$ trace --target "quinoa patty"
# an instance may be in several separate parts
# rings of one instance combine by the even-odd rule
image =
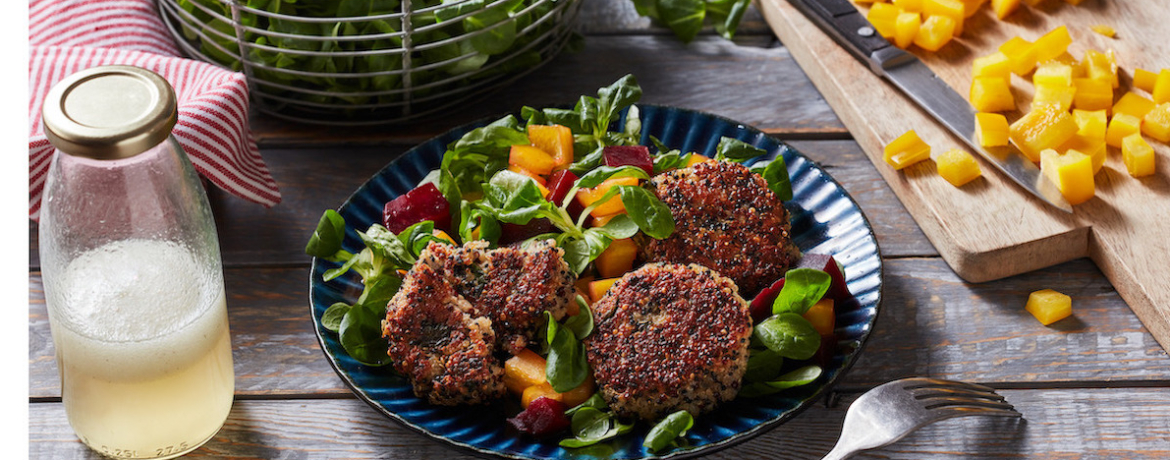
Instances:
[[[515,354],[522,350],[545,324],[545,310],[562,319],[575,294],[574,276],[563,260],[563,251],[548,241],[537,242],[523,249],[505,248],[490,250],[486,242],[476,241],[461,247],[433,242],[420,254],[419,259],[405,277],[402,287],[389,302],[382,332],[390,344],[388,352],[397,370],[411,380],[416,395],[439,405],[480,404],[501,397],[505,393],[501,351]]]
[[[768,188],[765,180],[741,164],[719,161],[710,161],[659,175],[648,181],[647,186],[671,211],[675,222],[675,231],[668,238],[660,240],[644,237],[638,240],[643,259],[649,262],[695,263],[712,269],[733,279],[744,297],[750,298],[778,279],[800,259],[799,251],[791,242],[788,214],[781,200]]]
[[[586,341],[587,357],[602,395],[613,410],[621,416],[636,416],[648,420],[655,420],[679,410],[685,410],[696,416],[714,409],[719,403],[734,399],[746,368],[751,327],[748,305],[738,294],[736,285],[729,279],[699,265],[649,264],[622,276],[594,306],[595,331]]]
[[[387,318],[383,324],[383,335],[389,339],[389,354],[397,371],[410,379],[416,396],[427,398],[430,403],[442,405],[475,404],[484,403],[503,396],[505,389],[502,379],[504,369],[493,355],[495,348],[495,335],[488,319],[471,316],[471,305],[460,297],[443,279],[442,275],[425,265],[416,265],[388,306]]]

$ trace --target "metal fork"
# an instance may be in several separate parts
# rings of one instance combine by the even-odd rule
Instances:
[[[848,458],[861,451],[891,444],[917,429],[933,422],[956,417],[979,415],[1007,417],[1023,417],[1016,409],[990,387],[969,383],[925,378],[907,378],[880,385],[865,393],[852,403],[845,417],[842,434],[835,446],[822,460],[838,460]]]

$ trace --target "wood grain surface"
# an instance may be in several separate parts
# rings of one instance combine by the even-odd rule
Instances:
[[[977,417],[956,418],[929,425],[891,446],[869,452],[854,458],[922,460],[953,459],[972,460],[1009,458],[1056,459],[1082,458],[1152,460],[1170,457],[1170,432],[1164,422],[1170,418],[1170,393],[1154,389],[1067,389],[1059,390],[1002,390],[998,391],[1024,415],[1024,420]],[[192,457],[246,459],[375,459],[394,458],[427,459],[476,458],[435,442],[399,426],[356,399],[321,399],[296,401],[237,400],[224,427],[212,440],[193,453]],[[840,433],[846,407],[857,395],[845,396],[832,407],[817,403],[798,417],[750,441],[703,457],[724,460],[749,458],[816,459],[828,452]],[[30,411],[30,423],[42,429],[30,434],[30,458],[100,458],[75,441],[60,403],[35,404]],[[1069,423],[1078,420],[1091,420],[1095,423]]]
[[[965,187],[955,188],[935,173],[933,162],[924,162],[897,172],[882,162],[883,146],[912,128],[937,152],[962,147],[961,142],[894,88],[866,69],[785,0],[760,0],[766,18],[846,124],[869,157],[952,268],[964,278],[975,282],[997,279],[1080,257],[1092,257],[1165,349],[1170,347],[1170,286],[1160,272],[1170,247],[1165,236],[1170,234],[1170,147],[1155,141],[1158,173],[1138,180],[1128,176],[1118,150],[1112,147],[1104,168],[1096,175],[1097,197],[1076,207],[1074,214],[1066,214],[1043,204],[984,163],[984,177]],[[1031,40],[1060,25],[1067,25],[1073,40],[1068,52],[1080,57],[1086,49],[1115,49],[1124,73],[1136,68],[1157,69],[1170,67],[1170,31],[1163,22],[1170,16],[1169,2],[1117,2],[1090,0],[1078,7],[1048,1],[1035,10],[1025,7],[1004,22],[989,20],[990,10],[983,7],[967,25],[963,36],[936,53],[917,53],[930,68],[960,94],[968,94],[971,60],[991,53],[1012,35]],[[1017,101],[1031,100],[1031,84],[1015,75],[1013,87],[1018,89]],[[1089,26],[1105,23],[1122,32],[1116,40],[1091,32]],[[1128,83],[1115,93],[1118,99],[1128,87]]]
[[[737,41],[727,42],[707,30],[691,45],[680,44],[663,28],[635,15],[629,0],[585,0],[580,27],[587,40],[583,53],[563,56],[507,90],[489,96],[457,114],[410,127],[346,129],[308,127],[254,116],[250,119],[264,155],[285,197],[281,204],[268,210],[213,189],[209,190],[222,247],[238,396],[226,425],[210,443],[185,458],[278,459],[440,459],[469,457],[395,424],[354,398],[326,361],[313,332],[307,296],[309,258],[300,253],[322,210],[336,207],[364,181],[411,146],[467,121],[513,111],[522,105],[565,104],[631,71],[647,90],[643,101],[709,111],[754,125],[788,141],[823,167],[857,200],[874,229],[885,261],[884,300],[870,342],[836,391],[798,417],[768,433],[707,458],[820,458],[836,440],[846,407],[862,391],[886,381],[911,375],[959,379],[993,384],[1026,415],[1026,422],[1014,423],[976,418],[956,419],[929,426],[894,445],[858,457],[912,459],[1074,458],[1157,459],[1170,457],[1170,359],[1094,264],[1084,258],[989,283],[969,284],[951,270],[898,197],[899,186],[871,162],[784,46],[779,45],[757,11],[749,11]],[[39,459],[100,459],[75,439],[65,417],[40,278],[35,223],[29,223],[29,458]],[[1043,327],[1021,309],[1028,292],[1043,288],[1054,288],[1074,297],[1074,317]]]

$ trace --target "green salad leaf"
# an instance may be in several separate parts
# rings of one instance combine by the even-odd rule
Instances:
[[[745,12],[750,4],[750,0],[632,0],[638,14],[648,17],[670,28],[681,41],[688,43],[696,37],[705,24],[711,24],[719,35],[727,39],[732,39]]]
[[[690,413],[684,410],[680,410],[667,416],[653,427],[646,436],[643,445],[652,453],[660,451],[676,443],[677,439],[684,436],[689,429],[693,427],[694,421]]]
[[[585,356],[585,346],[578,340],[572,328],[563,327],[553,318],[551,313],[545,312],[548,323],[546,339],[549,346],[549,352],[546,363],[546,377],[554,391],[562,393],[577,387],[588,377],[590,371]]]
[[[753,335],[758,339],[770,350],[783,357],[800,360],[808,359],[815,355],[820,346],[821,337],[814,327],[804,318],[800,314],[789,312],[774,315],[757,324],[753,330]]]

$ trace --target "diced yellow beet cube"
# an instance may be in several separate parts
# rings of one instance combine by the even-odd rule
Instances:
[[[1092,198],[1095,193],[1092,165],[1092,161],[1089,156],[1075,150],[1070,150],[1063,154],[1051,149],[1041,151],[1041,172],[1051,181],[1056,184],[1061,193],[1069,203],[1074,205],[1082,203]]]
[[[1114,147],[1121,148],[1123,139],[1128,136],[1140,132],[1141,119],[1127,113],[1118,113],[1113,116],[1109,123],[1106,135],[1106,140],[1107,144]]]
[[[892,0],[893,4],[894,5],[900,8],[904,11],[913,12],[921,12],[923,9],[923,0]]]
[[[1115,38],[1116,32],[1111,26],[1105,25],[1095,25],[1091,26],[1091,30],[1099,34],[1111,38]]]
[[[1093,139],[1077,134],[1056,149],[1058,152],[1065,153],[1071,150],[1080,152],[1090,157],[1094,175],[1098,172],[1103,165],[1107,152],[1106,145],[1103,139]]]
[[[965,17],[965,6],[963,2],[959,0],[923,0],[923,12],[928,18],[931,16],[945,16],[950,18],[955,21],[955,26],[953,32],[953,36],[957,36],[961,35],[962,27]]]
[[[856,3],[862,4],[867,3],[880,3],[886,1],[884,0],[852,0]]]
[[[1073,85],[1072,71],[1072,67],[1062,62],[1053,60],[1038,65],[1033,75],[1033,84],[1037,86],[1050,86],[1067,87]]]
[[[1158,104],[1170,102],[1170,69],[1162,69],[1156,78],[1153,89],[1151,93],[1153,101]]]
[[[914,39],[917,34],[921,24],[920,14],[917,12],[903,12],[898,15],[895,26],[895,44],[900,48],[906,49],[912,44]]]
[[[696,153],[692,153],[688,160],[687,167],[691,167],[697,164],[712,160],[710,158]]]
[[[528,387],[523,390],[521,397],[521,406],[526,409],[531,402],[542,397],[546,397],[558,401],[563,401],[563,395],[554,391],[552,388],[550,383],[546,382],[545,383]]]
[[[1064,53],[1072,42],[1072,39],[1066,26],[1059,26],[1036,40],[1034,45],[1038,62],[1043,62],[1048,61]]]
[[[1020,0],[991,0],[991,6],[997,18],[1002,20],[1016,10],[1017,10],[1020,4]]]
[[[974,15],[977,11],[987,0],[962,0],[964,4],[964,16],[968,18]]]
[[[1071,315],[1071,297],[1050,289],[1044,289],[1030,294],[1025,309],[1044,325],[1046,326]]]
[[[952,149],[942,153],[936,160],[938,174],[954,186],[959,187],[973,180],[981,175],[981,170],[978,164],[972,156],[965,151],[958,149]]]
[[[1149,93],[1153,93],[1154,86],[1159,74],[1146,70],[1138,68],[1135,68],[1133,74],[1133,86]]]
[[[610,278],[608,279],[604,279],[592,281],[588,285],[588,290],[593,302],[599,301],[613,284],[621,278]]]
[[[1032,102],[1033,108],[1042,105],[1058,105],[1062,110],[1067,111],[1070,109],[1075,97],[1076,88],[1069,86],[1062,87],[1056,86],[1041,85],[1036,87]]]
[[[1133,92],[1127,92],[1112,106],[1112,114],[1115,116],[1119,114],[1127,114],[1135,117],[1139,119],[1143,118],[1146,114],[1156,106],[1154,102]]]
[[[1008,81],[1002,78],[994,77],[977,77],[973,79],[969,95],[972,106],[979,112],[995,112],[1015,110],[1016,106]]]
[[[505,361],[503,381],[508,390],[516,394],[520,394],[529,387],[546,383],[546,361],[543,357],[528,349],[523,349],[516,355]]]
[[[600,199],[604,197],[611,188],[624,185],[631,186],[638,185],[638,179],[633,177],[621,177],[607,179],[595,187],[579,189],[576,194],[576,198],[581,205],[585,207],[594,206],[589,214],[595,217],[627,212],[619,194],[611,197],[602,202],[597,203]]]
[[[1072,111],[1073,117],[1079,128],[1076,134],[1090,139],[1104,141],[1107,127],[1107,116],[1105,110],[1099,110],[1091,111],[1078,109]]]
[[[976,114],[976,133],[981,146],[985,147],[1000,146],[1004,146],[1008,145],[1009,133],[1009,127],[1004,115],[996,113],[987,113],[981,112]]]
[[[1146,135],[1165,143],[1170,142],[1170,103],[1161,103],[1144,116],[1141,126],[1141,131]]]
[[[1036,107],[1015,122],[1010,125],[1010,138],[1031,161],[1036,162],[1040,161],[1040,154],[1042,150],[1055,148],[1062,144],[1075,134],[1079,128],[1068,112],[1053,104]]]
[[[895,37],[896,29],[896,21],[901,9],[893,4],[885,3],[874,3],[867,15],[867,19],[878,33],[887,39],[891,39]]]
[[[556,163],[553,157],[540,148],[526,145],[513,145],[510,150],[508,164],[518,166],[539,175],[546,175],[551,173]]]
[[[620,277],[632,269],[633,263],[636,257],[638,248],[631,238],[625,238],[612,241],[609,246],[595,259],[594,264],[597,269],[600,276],[606,278],[613,278]]]
[[[885,146],[884,151],[884,160],[897,171],[910,165],[930,158],[931,147],[923,141],[919,137],[914,130],[910,130]]]
[[[1135,133],[1125,137],[1122,146],[1123,159],[1129,174],[1133,177],[1141,177],[1153,174],[1155,169],[1155,154],[1152,148],[1140,135]]]
[[[957,22],[952,18],[945,16],[929,16],[920,27],[919,31],[914,40],[914,44],[928,51],[936,51],[940,49],[954,37]]]
[[[1118,70],[1117,65],[1111,50],[1106,53],[1102,53],[1095,50],[1087,50],[1081,63],[1086,78],[1101,79],[1109,81],[1114,88],[1119,87]]]
[[[998,50],[1006,55],[1011,62],[1012,72],[1022,76],[1027,74],[1033,70],[1037,63],[1037,55],[1033,43],[1018,37],[1013,37],[999,47]]]
[[[1076,92],[1073,103],[1073,107],[1084,110],[1107,110],[1111,108],[1113,97],[1113,87],[1106,81],[1087,78],[1076,78],[1074,81]]]
[[[802,316],[823,336],[832,334],[835,327],[834,300],[830,298],[823,298],[806,311]]]
[[[973,60],[972,67],[972,77],[995,77],[1007,79],[1009,82],[1012,68],[1011,62],[1005,54],[998,52]]]

